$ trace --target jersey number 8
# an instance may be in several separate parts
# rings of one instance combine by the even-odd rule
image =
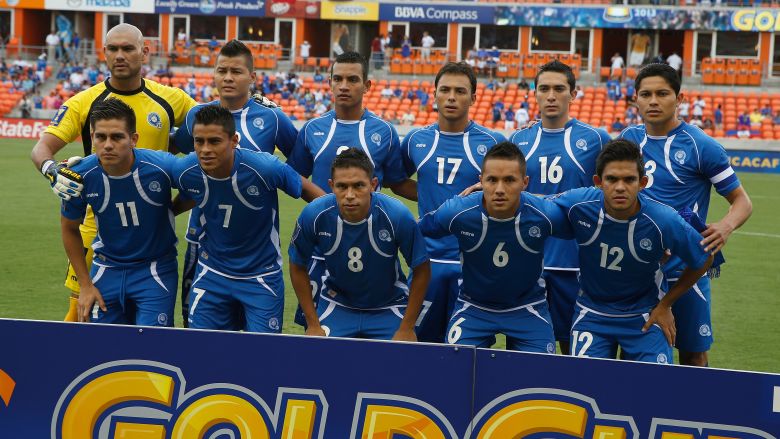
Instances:
[[[363,271],[363,264],[361,260],[362,252],[360,248],[356,247],[353,247],[348,250],[348,261],[347,265],[350,270],[357,273]]]

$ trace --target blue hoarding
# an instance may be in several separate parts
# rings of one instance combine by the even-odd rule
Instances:
[[[265,16],[265,0],[155,0],[155,13],[160,14],[184,14],[230,16],[244,16],[261,17]]]
[[[775,173],[780,173],[780,151],[758,151],[736,150],[726,150],[733,169],[738,172]]]
[[[470,5],[423,4],[407,3],[395,4],[381,3],[379,9],[379,19],[385,21],[399,21],[445,23],[476,23],[493,24],[495,7]]]
[[[0,359],[0,437],[72,439],[125,437],[151,439],[183,438],[354,439],[420,439],[595,438],[776,439],[780,426],[780,375],[704,369],[432,345],[151,328],[5,320],[0,320],[3,349]]]

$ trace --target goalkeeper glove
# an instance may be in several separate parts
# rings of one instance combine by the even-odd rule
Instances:
[[[281,108],[281,106],[275,102],[258,92],[252,95],[252,99],[253,99],[258,103],[265,107],[273,109],[274,108]]]
[[[72,197],[79,197],[83,187],[83,180],[81,175],[69,168],[77,164],[81,161],[81,157],[72,157],[65,161],[59,162],[52,160],[48,160],[44,162],[41,168],[41,173],[48,179],[55,194],[64,200],[68,200]]]

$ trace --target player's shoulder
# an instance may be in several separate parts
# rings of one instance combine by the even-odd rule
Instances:
[[[137,148],[135,151],[137,155],[139,162],[159,166],[163,165],[168,166],[173,163],[176,159],[173,155],[166,151]]]
[[[510,135],[509,140],[517,145],[519,142],[526,141],[530,137],[535,136],[541,126],[540,122],[536,121],[531,125],[521,129],[515,131]]]
[[[701,128],[682,122],[679,131],[678,137],[689,140],[692,146],[700,150],[713,148],[723,150],[724,148],[718,141],[704,132]]]
[[[238,148],[234,150],[238,163],[253,165],[268,166],[280,161],[273,155],[263,151],[242,148]]]
[[[330,110],[317,117],[311,119],[305,122],[301,130],[302,132],[306,132],[308,135],[323,136],[327,135],[331,125],[335,119],[335,110]]]
[[[411,140],[416,137],[434,137],[438,128],[437,129],[437,124],[430,124],[425,126],[412,128],[404,137],[404,140]]]
[[[389,215],[411,213],[408,207],[400,200],[392,196],[379,192],[374,192],[374,206],[378,207],[384,211]]]
[[[470,133],[470,135],[475,135],[487,138],[491,140],[495,144],[506,141],[506,137],[502,134],[496,131],[491,130],[481,125],[472,121],[467,129]]]
[[[79,92],[67,99],[63,104],[64,107],[74,109],[83,108],[87,109],[90,108],[94,101],[102,94],[107,92],[106,82],[100,82],[84,90]]]
[[[638,143],[645,137],[646,133],[644,124],[636,125],[630,126],[624,129],[618,136],[620,138],[626,139],[634,141]]]
[[[595,187],[584,187],[580,188],[571,189],[556,196],[551,197],[552,199],[561,201],[572,209],[579,206],[584,207],[590,204],[595,203],[601,200],[603,196],[603,192],[599,189]]]
[[[184,178],[187,176],[191,176],[195,175],[201,178],[202,172],[199,166],[197,155],[193,152],[181,158],[174,158],[173,165],[173,173],[180,178]]]
[[[677,211],[673,207],[655,199],[644,193],[640,192],[638,195],[640,203],[643,203],[645,212],[646,213],[654,217],[675,217],[679,216]]]
[[[331,193],[323,195],[313,200],[302,209],[300,217],[306,221],[316,221],[322,214],[326,215],[338,215],[338,210],[335,195]]]
[[[92,171],[99,168],[99,163],[98,158],[96,154],[92,154],[86,157],[85,157],[77,164],[71,167],[72,170],[80,174],[83,178],[87,178],[87,175],[92,173]]]
[[[467,211],[473,211],[477,213],[481,212],[481,209],[479,209],[482,205],[483,195],[483,191],[477,191],[465,196],[455,196],[445,201],[440,207],[442,211],[452,215],[457,216]]]

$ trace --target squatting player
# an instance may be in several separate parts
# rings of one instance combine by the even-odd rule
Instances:
[[[569,116],[569,108],[576,96],[576,79],[570,67],[558,61],[553,61],[540,67],[535,79],[536,87],[535,97],[541,114],[541,122],[513,134],[510,139],[525,155],[529,180],[527,189],[530,193],[547,195],[560,193],[570,189],[591,186],[597,157],[604,144],[611,139],[608,133],[602,129],[592,127]],[[577,249],[576,241],[553,238],[545,242],[543,275],[556,339],[561,345],[561,352],[568,353],[570,329],[577,295],[579,291]]]
[[[478,182],[483,158],[489,149],[499,142],[506,140],[503,135],[489,130],[469,120],[469,108],[475,103],[477,80],[472,69],[467,63],[447,63],[436,75],[434,98],[438,108],[438,122],[429,126],[412,130],[404,139],[401,146],[405,167],[408,175],[417,174],[418,198],[418,210],[420,217],[435,210],[443,203]],[[461,269],[458,243],[455,237],[435,239],[426,238],[427,249],[431,259],[431,278],[425,300],[432,302],[418,330],[418,336],[421,341],[444,343],[447,325],[458,295],[458,282],[461,276]]]
[[[71,259],[81,290],[78,305],[78,319],[84,321],[161,326],[172,326],[177,278],[176,240],[171,199],[173,156],[168,153],[134,148],[138,138],[134,111],[119,99],[108,99],[95,104],[90,115],[91,139],[96,154],[88,156],[71,169],[83,177],[84,189],[81,194],[62,201],[62,238],[67,255]],[[92,245],[95,257],[90,272],[83,257],[83,248],[91,244],[83,241],[78,229],[89,205],[94,210],[97,226],[97,237]]]
[[[673,67],[663,64],[650,64],[640,71],[636,79],[636,102],[645,125],[627,128],[620,136],[641,145],[648,181],[645,194],[676,209],[690,208],[706,221],[712,187],[730,203],[729,211],[720,221],[709,223],[703,233],[705,249],[714,254],[724,246],[732,232],[748,219],[752,211],[751,200],[730,165],[729,159],[723,147],[700,129],[677,119],[677,107],[685,98],[680,91],[680,79]],[[676,347],[680,350],[680,364],[703,366],[708,364],[707,352],[713,341],[711,315],[710,277],[703,277],[675,304],[674,311],[678,332]],[[681,272],[687,266],[675,256],[664,267],[664,272],[670,282],[679,282]]]
[[[447,342],[451,344],[463,344],[489,348],[495,341],[495,333],[506,334],[508,349],[544,353],[555,353],[555,341],[543,283],[541,279],[546,240],[551,236],[571,237],[570,226],[561,209],[548,201],[536,197],[524,191],[529,180],[525,173],[526,163],[522,153],[512,142],[501,142],[489,150],[483,160],[481,178],[483,192],[476,192],[464,197],[455,197],[447,201],[435,211],[425,215],[421,221],[421,229],[424,235],[434,239],[452,235],[457,239],[463,262],[463,279],[457,306],[449,321]]]
[[[169,134],[172,128],[182,123],[188,110],[197,104],[183,90],[164,86],[142,77],[141,69],[148,54],[148,48],[144,46],[143,36],[137,27],[124,23],[116,26],[108,31],[103,49],[107,65],[111,73],[110,78],[74,96],[63,104],[31,152],[31,158],[36,167],[50,180],[55,190],[63,199],[78,195],[79,187],[68,182],[66,177],[57,174],[64,165],[56,163],[53,159],[54,155],[66,145],[81,136],[84,147],[84,156],[90,154],[93,149],[90,136],[89,117],[96,104],[110,97],[116,98],[128,104],[134,111],[139,122],[137,128],[139,135],[136,147],[157,150],[168,150]],[[83,249],[88,266],[93,258],[90,246],[95,237],[96,231],[92,213],[89,208],[84,222],[80,227],[83,241],[88,247]],[[75,321],[79,287],[78,278],[70,265],[64,286],[71,290],[70,308],[65,321]]]
[[[242,311],[246,319],[246,330],[252,332],[281,332],[285,285],[281,271],[282,261],[279,236],[278,188],[295,198],[300,197],[309,200],[323,194],[321,190],[269,153],[237,149],[238,141],[233,115],[228,109],[214,105],[206,105],[196,113],[193,128],[195,153],[177,161],[174,168],[174,178],[182,196],[193,200],[200,207],[204,230],[199,242],[198,266],[190,293],[189,326],[193,328],[214,329],[239,329],[241,325],[236,311]]]
[[[394,127],[363,107],[363,98],[373,85],[368,77],[368,60],[357,52],[346,52],[336,57],[331,69],[330,82],[334,105],[334,109],[306,123],[302,128],[287,163],[300,174],[311,179],[318,186],[328,193],[331,189],[328,184],[333,160],[341,152],[351,147],[360,148],[369,158],[380,186],[386,186],[405,198],[416,200],[417,194],[414,181],[407,178],[403,168],[398,135]],[[325,274],[320,251],[316,249],[308,268],[311,281],[312,293],[315,297],[322,287]],[[305,319],[299,308],[296,314],[296,323],[305,326]]]
[[[370,159],[360,148],[350,148],[333,158],[329,183],[332,193],[316,200],[304,208],[297,222],[289,249],[291,280],[307,323],[306,335],[311,335],[416,341],[415,326],[421,308],[430,274],[430,266],[423,238],[413,215],[400,201],[375,191],[379,182]],[[316,309],[310,291],[310,278],[306,268],[316,247],[321,250],[326,272],[324,287]],[[415,274],[409,288],[398,259],[399,250]]]
[[[667,363],[672,361],[672,346],[676,338],[675,320],[670,307],[710,268],[713,258],[700,243],[702,237],[670,207],[654,200],[640,192],[648,180],[638,145],[618,138],[607,143],[597,159],[597,169],[593,181],[597,187],[574,189],[553,199],[564,210],[574,231],[579,248],[581,294],[577,299],[571,337],[571,355],[614,359],[619,346],[624,359],[648,362]],[[687,266],[674,286],[666,290],[660,262],[665,259],[666,250],[681,259]]]
[[[222,47],[217,58],[214,71],[214,80],[220,99],[191,109],[187,114],[185,124],[175,132],[174,143],[178,151],[190,154],[194,149],[192,133],[196,113],[205,105],[219,105],[231,111],[239,137],[238,147],[273,154],[277,146],[285,156],[289,156],[296,139],[298,131],[293,125],[288,116],[279,108],[272,108],[251,95],[250,87],[256,80],[252,53],[245,44],[237,40],[231,40]],[[196,206],[191,213],[186,238],[188,244],[181,284],[181,300],[185,326],[187,323],[188,305],[187,300],[193,279],[198,256],[198,240],[203,231],[201,225],[201,211]]]

